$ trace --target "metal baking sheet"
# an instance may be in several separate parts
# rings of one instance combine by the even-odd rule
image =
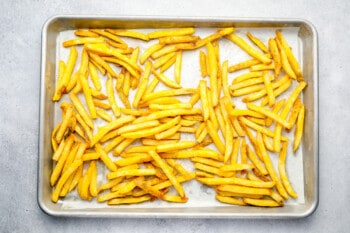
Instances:
[[[318,202],[318,88],[317,37],[315,28],[307,21],[294,19],[250,19],[228,18],[178,18],[156,17],[113,17],[91,16],[55,16],[47,21],[43,28],[42,37],[42,57],[39,148],[38,194],[38,202],[40,206],[46,213],[57,216],[98,217],[161,217],[226,218],[283,218],[304,217],[310,215],[316,209]],[[215,200],[214,190],[194,181],[183,184],[189,200],[186,204],[172,203],[157,201],[135,205],[117,206],[109,206],[103,203],[81,201],[74,192],[55,204],[51,202],[51,195],[52,189],[49,184],[49,179],[52,169],[52,152],[50,138],[50,134],[55,124],[60,121],[59,105],[51,101],[57,75],[57,64],[60,59],[67,60],[69,50],[61,47],[62,42],[73,37],[74,30],[80,28],[118,28],[138,30],[144,32],[151,31],[160,28],[196,27],[196,34],[202,36],[215,32],[217,28],[228,27],[236,27],[236,33],[240,35],[248,31],[265,41],[274,34],[276,29],[282,29],[295,54],[301,65],[305,79],[309,85],[302,95],[307,111],[305,122],[305,131],[301,146],[297,153],[287,157],[287,170],[291,181],[299,196],[298,200],[290,200],[281,208],[265,208],[246,206],[232,206],[221,203]],[[193,87],[193,77],[200,77],[199,72],[198,56],[186,52],[183,57],[182,76],[182,86],[187,87]],[[231,64],[250,57],[226,40],[220,40],[221,60],[229,59]],[[146,43],[137,42],[142,52],[146,47]],[[183,163],[188,169],[192,169],[191,163]],[[125,39],[132,46],[136,41]],[[103,173],[99,177],[100,181],[104,177]],[[230,50],[232,54],[224,53]],[[198,70],[198,74],[192,73]]]

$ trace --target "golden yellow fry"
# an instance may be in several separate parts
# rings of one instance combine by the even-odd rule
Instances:
[[[146,95],[153,92],[157,85],[158,85],[159,81],[159,79],[155,77],[153,79],[148,86],[145,91],[144,95]],[[143,107],[142,103],[138,106]]]
[[[69,126],[69,122],[71,119],[73,115],[73,106],[72,104],[68,104],[66,111],[63,115],[63,119],[59,128],[55,136],[56,142],[59,143],[60,143],[66,131]]]
[[[89,190],[90,194],[92,197],[96,197],[98,193],[97,184],[97,170],[96,161],[91,161],[90,163],[91,171],[89,175],[90,175]]]
[[[228,113],[232,116],[251,116],[257,118],[264,118],[266,117],[262,114],[258,112],[250,110],[242,109],[233,109]]]
[[[264,145],[261,133],[258,133],[257,136],[257,143],[259,150],[263,157],[263,161],[270,175],[272,180],[276,183],[276,187],[278,191],[282,196],[283,198],[287,200],[289,198],[287,193],[282,184],[280,179],[277,175],[275,170],[271,162],[269,155],[268,155]]]
[[[100,154],[96,152],[91,152],[89,153],[84,153],[82,156],[82,160],[85,161],[98,160],[100,158]]]
[[[247,204],[246,203],[240,200],[233,197],[227,197],[219,195],[216,195],[215,198],[219,201],[223,203],[235,205],[239,205],[243,206]]]
[[[275,104],[275,105],[272,111],[274,114],[278,114],[279,112],[282,108],[285,103],[285,101],[287,100],[283,99],[279,101]],[[267,118],[266,121],[265,125],[268,127],[273,123],[273,119],[271,118]],[[290,121],[289,122],[290,124],[294,124]]]
[[[181,36],[171,36],[159,38],[159,44],[166,45],[164,44],[169,44],[186,43],[193,43],[199,40],[200,38],[197,36],[183,35],[179,35]]]
[[[264,134],[262,135],[264,143],[265,146],[268,151],[274,152],[273,144],[271,143],[269,137]]]
[[[87,79],[83,76],[85,75],[80,75],[79,77],[79,81],[82,87],[84,94],[88,107],[90,114],[92,118],[92,119],[96,119],[97,117],[96,109],[94,105],[92,97],[90,88]]]
[[[232,153],[233,149],[233,137],[232,128],[231,128],[228,120],[225,125],[225,148],[224,159],[224,163],[227,163]]]
[[[224,36],[233,33],[235,29],[232,27],[227,27],[229,28],[218,29],[215,33],[211,34],[204,38],[197,41],[195,45],[195,48],[197,48],[201,47],[218,39]]]
[[[91,79],[92,80],[94,85],[96,89],[96,90],[100,91],[101,89],[101,84],[100,80],[98,76],[97,69],[93,64],[93,63],[90,62],[88,66],[89,70],[89,72]]]
[[[273,88],[271,84],[271,78],[268,74],[267,72],[266,72],[263,77],[264,82],[267,94],[269,105],[271,108],[274,105],[276,100],[274,94]]]
[[[108,104],[98,100],[96,100],[94,98],[93,102],[95,106],[101,108],[105,110],[110,110],[111,108],[112,107]]]
[[[59,62],[58,73],[58,77],[56,86],[53,98],[52,97],[52,101],[56,101],[60,100],[62,91],[61,90],[60,88],[62,84],[62,79],[65,72],[66,67],[66,63],[65,65],[64,61],[60,60]]]
[[[212,174],[210,174],[206,172],[202,171],[195,171],[195,173],[196,177],[201,178],[212,178],[215,176]]]
[[[126,138],[132,138],[137,139],[135,138],[140,138],[157,134],[166,130],[172,127],[173,127],[179,123],[181,118],[179,117],[180,116],[176,117],[172,120],[164,124],[162,124],[158,126],[151,129],[141,130],[134,132],[123,133],[122,136]],[[134,123],[136,123],[135,121]]]
[[[273,61],[274,67],[275,77],[279,77],[280,71],[282,67],[280,54],[275,40],[276,39],[270,38],[268,42],[269,49],[272,56],[274,63]]]
[[[136,140],[134,139],[129,139],[127,138],[121,142],[113,151],[113,155],[115,156],[119,156],[124,150],[126,148]]]
[[[247,43],[240,37],[238,36],[233,33],[224,37],[226,38],[234,43],[240,47],[251,56],[254,58],[255,58],[265,64],[267,64],[271,63],[271,59],[269,58],[265,55],[259,52],[252,47]]]
[[[249,70],[251,72],[266,71],[270,70],[274,70],[274,63],[269,63],[271,64],[257,64],[250,67]]]
[[[229,66],[228,71],[229,72],[231,73],[236,71],[248,68],[252,66],[253,65],[259,64],[261,62],[257,59],[252,59],[244,61],[231,66]]]
[[[225,152],[225,147],[220,138],[219,137],[217,130],[214,127],[212,122],[210,121],[206,121],[208,129],[208,132],[211,138],[213,139],[214,143],[220,152],[220,153],[224,154]]]
[[[58,146],[54,152],[53,157],[52,155],[52,160],[57,161],[58,159],[61,155],[65,146],[66,141],[64,140],[66,139],[63,139]],[[52,141],[56,142],[56,140],[54,136],[55,135],[53,132],[52,137]],[[60,125],[59,123],[56,128],[58,129]]]
[[[168,61],[174,57],[175,56],[175,52],[171,52],[173,53],[169,53],[161,57],[154,62],[153,67],[155,69],[157,69],[163,65]]]
[[[302,102],[301,104],[301,99],[299,98],[297,98],[293,105],[288,121],[290,121],[288,122],[292,125],[291,129],[292,128],[296,122],[299,112],[301,108]],[[290,129],[287,129],[287,130],[289,133]]]
[[[158,140],[166,139],[171,136],[175,134],[181,127],[180,123],[179,125],[173,126],[175,127],[169,128],[169,129],[157,134],[155,134],[155,138]]]
[[[109,170],[113,172],[116,171],[117,171],[117,167],[112,161],[106,152],[98,142],[95,146],[96,152],[100,154],[100,157],[103,162]]]
[[[160,73],[154,70],[152,70],[152,72],[158,80],[165,84],[167,86],[171,88],[175,88],[177,89],[182,88],[179,84],[165,76],[163,73]]]
[[[291,78],[296,80],[297,78],[296,74],[295,74],[293,69],[290,64],[288,60],[288,58],[286,54],[284,49],[278,40],[277,41],[277,46],[279,49],[281,60],[282,66],[284,70]]]
[[[57,185],[56,185],[55,189],[52,194],[51,200],[55,203],[58,201],[59,195],[61,191],[61,190],[68,179],[78,168],[83,162],[79,159],[80,160],[75,160],[69,167],[66,171],[66,172],[62,174],[62,175],[58,181]]]
[[[149,151],[149,153],[151,156],[163,171],[166,175],[177,191],[179,193],[180,197],[185,197],[185,193],[183,188],[177,180],[175,176],[171,173],[171,170],[168,164],[161,159],[157,153],[158,152],[153,151]]]
[[[112,140],[105,146],[104,150],[107,154],[108,153],[117,146],[124,140],[126,139],[120,136],[114,136],[113,139],[114,140]],[[102,142],[102,138],[100,141]]]
[[[155,175],[155,170],[153,169],[130,169],[128,170],[118,170],[114,172],[107,174],[107,178],[110,179],[114,179],[119,177],[132,176],[148,176]]]
[[[257,131],[267,135],[268,136],[273,138],[275,136],[275,132],[272,131],[253,122],[244,117],[240,117],[239,120],[249,127]],[[285,136],[283,139],[284,140],[288,140]]]
[[[120,127],[125,124],[134,120],[136,118],[133,116],[123,116],[115,120],[102,127],[100,127],[97,133],[97,134],[94,135],[93,140],[91,140],[91,146],[93,146],[95,144],[109,132],[115,129]]]
[[[129,165],[142,163],[146,162],[150,162],[152,160],[151,156],[145,153],[146,154],[138,155],[140,156],[135,156],[128,158],[126,158],[115,161],[115,164],[120,167],[128,166]]]
[[[167,30],[163,30],[151,32],[147,34],[150,39],[154,39],[163,37],[176,36],[190,35],[194,33],[195,31],[195,29],[191,27],[187,28],[173,29]]]
[[[149,39],[148,35],[145,34],[140,32],[127,30],[117,29],[119,30],[110,29],[106,29],[106,31],[118,36],[134,38],[135,39],[139,39],[145,41],[149,41]]]
[[[299,112],[297,121],[296,126],[294,141],[293,148],[294,153],[298,148],[300,144],[303,132],[304,125],[305,111],[305,106],[302,104]]]
[[[104,120],[108,122],[111,122],[112,121],[112,117],[105,111],[103,110],[97,110],[96,113],[97,111],[97,116]]]
[[[78,122],[83,128],[87,137],[88,137],[89,141],[91,141],[93,136],[92,133],[92,132],[90,128],[86,123],[84,119],[79,115],[81,114],[75,114],[75,116]]]
[[[58,159],[58,161],[55,167],[54,168],[50,178],[50,185],[53,186],[55,185],[62,171],[64,165],[68,156],[69,156],[69,153],[74,142],[74,138],[75,138],[74,134],[71,134],[68,138],[66,142],[63,150],[61,155]]]
[[[146,110],[138,109],[130,109],[122,108],[120,109],[122,113],[126,115],[139,116],[143,116],[148,114],[149,112],[148,110],[144,111]]]
[[[140,56],[140,63],[143,64],[144,64],[147,59],[154,53],[164,47],[164,45],[159,44],[155,44],[146,49],[144,53]]]
[[[220,161],[215,160],[203,157],[202,157],[194,156],[196,157],[192,157],[191,160],[192,162],[196,162],[201,164],[208,165],[212,167],[220,168],[224,164]]]
[[[182,53],[183,52],[180,51],[176,52],[176,57],[175,64],[174,75],[176,83],[179,84],[181,83],[181,75],[182,59]]]
[[[162,73],[163,73],[171,67],[176,61],[176,55],[174,56],[169,60],[161,66],[160,71]]]
[[[302,72],[300,68],[299,64],[297,60],[293,54],[290,47],[280,31],[277,30],[276,33],[277,38],[279,42],[280,42],[283,49],[287,57],[289,62],[293,69],[293,70],[298,77],[302,77]]]
[[[169,45],[165,46],[158,50],[153,53],[152,52],[151,58],[153,59],[157,59],[163,56],[165,56],[170,53],[173,53],[179,50],[177,47],[179,45],[175,45],[175,44],[173,45]]]
[[[207,57],[205,53],[204,51],[203,53],[202,49],[199,54],[200,58],[199,56],[200,64],[201,75],[203,78],[206,77],[208,75],[207,68]]]
[[[90,60],[94,61],[106,70],[112,77],[116,78],[117,76],[117,74],[115,72],[108,63],[97,54],[90,52],[89,53]],[[85,45],[85,47],[89,45],[91,45],[89,44],[87,45]]]
[[[216,167],[215,167],[208,165],[196,162],[195,164],[194,162],[194,167],[199,170],[209,173],[216,175],[219,175],[219,171],[220,172],[218,168]]]
[[[247,115],[247,119],[257,124],[261,125],[265,125],[265,119],[263,118],[259,118],[248,116]]]
[[[178,103],[176,104],[168,104],[164,105],[160,104],[150,104],[148,108],[154,111],[166,110],[177,109],[188,109],[192,108],[192,107],[191,103]]]
[[[284,127],[289,128],[291,127],[290,123],[288,120],[284,119],[279,115],[275,113],[274,112],[262,107],[255,105],[251,103],[247,103],[247,108],[251,110],[257,112],[266,116],[270,118],[283,125]]]
[[[135,123],[139,123],[152,120],[168,117],[175,117],[180,115],[184,115],[183,117],[185,117],[185,115],[193,115],[192,117],[194,117],[196,115],[201,114],[201,110],[197,108],[194,108],[190,109],[172,109],[154,112],[150,113],[149,115],[140,117],[133,122]]]
[[[61,94],[59,93],[65,93],[66,91],[66,87],[68,86],[69,80],[71,76],[75,66],[78,54],[78,53],[75,47],[74,46],[70,48],[70,52],[68,60],[65,67],[64,72],[62,76],[62,81],[58,91],[59,95]]]
[[[265,207],[276,207],[281,206],[276,201],[267,199],[259,199],[247,198],[243,198],[243,202],[249,205]]]
[[[286,158],[287,152],[288,142],[284,142],[282,145],[282,147],[281,151],[279,155],[278,166],[279,173],[281,177],[282,183],[289,195],[294,198],[298,198],[298,196],[296,192],[294,190],[288,178],[286,171]]]
[[[66,171],[69,166],[74,160],[79,147],[79,143],[74,143],[74,144],[71,149],[67,157],[64,165],[62,169],[62,174]]]
[[[187,95],[196,93],[199,90],[192,88],[180,88],[182,89],[168,90],[164,90],[156,92],[146,94],[143,98],[143,101],[148,101],[159,98],[164,97],[169,97],[183,95]]]
[[[101,100],[109,99],[108,98],[108,96],[101,92],[96,90],[97,89],[90,88],[91,92],[91,95],[95,98]],[[78,82],[77,86],[79,84]]]
[[[273,188],[275,184],[275,182],[271,181],[270,182],[258,181],[254,181],[243,178],[229,177],[231,178],[198,178],[197,180],[202,183],[206,184],[210,186],[223,185],[238,185],[250,187],[263,188]]]
[[[286,119],[287,115],[292,107],[292,106],[299,95],[306,86],[308,84],[302,80],[298,85],[293,91],[288,98],[288,99],[285,105],[280,114],[281,118]],[[281,124],[277,124],[275,129],[274,138],[274,148],[276,152],[279,152],[280,150],[281,145],[280,145],[282,126]]]
[[[86,31],[81,29],[76,30],[74,33],[76,36],[87,37],[99,37],[99,35],[97,33],[91,32],[87,30]]]
[[[232,84],[237,83],[248,80],[248,79],[262,77],[263,73],[259,71],[253,71],[255,72],[251,72],[245,73],[234,78],[232,82]]]
[[[117,130],[118,134],[121,134],[129,132],[134,132],[142,129],[149,128],[160,125],[160,124],[158,120],[150,120],[152,121],[148,121],[136,124],[127,125],[122,127]]]
[[[213,45],[210,43],[208,43],[206,47],[207,47],[208,55],[208,66],[210,67],[209,71],[210,69],[209,77],[210,75],[210,80],[211,96],[208,98],[211,98],[212,104],[214,108],[218,103],[218,85],[217,87],[218,82],[217,73],[218,75],[218,70],[215,52]]]
[[[108,98],[110,104],[112,109],[112,111],[115,117],[119,117],[121,114],[121,112],[119,106],[117,104],[116,99],[115,101],[114,91],[112,77],[109,76],[106,82],[106,86]]]
[[[245,194],[264,195],[270,195],[272,191],[271,189],[267,188],[260,188],[250,187],[235,185],[220,185],[216,188],[220,191],[233,192],[239,194]]]
[[[145,70],[143,74],[142,75],[141,79],[140,84],[135,95],[132,105],[135,108],[137,108],[141,99],[143,96],[147,86],[148,82],[152,67],[152,63],[151,62],[147,62]]]
[[[263,42],[258,38],[254,36],[249,32],[246,33],[246,34],[249,39],[258,47],[263,51],[261,52],[268,53],[269,53],[268,49],[267,48]]]
[[[231,97],[230,94],[228,82],[228,60],[225,60],[222,65],[221,71],[222,87],[224,95],[225,96],[229,97],[229,98]]]
[[[179,150],[192,148],[196,143],[191,141],[182,141],[180,142],[171,144],[159,145],[156,146],[156,152],[166,152]]]
[[[112,40],[118,43],[123,44],[124,44],[126,48],[127,46],[127,44],[121,39],[117,36],[109,32],[98,29],[89,29],[89,31],[96,33],[102,36]]]
[[[279,88],[274,89],[274,95],[276,98],[282,94],[287,90],[288,90],[292,83],[291,79],[289,79],[289,80],[278,87]],[[268,104],[268,97],[266,97],[262,100],[261,105],[262,106],[266,106],[264,105]]]
[[[209,97],[208,96],[206,82],[206,80],[200,80],[199,85],[199,90],[200,96],[203,112],[203,116],[205,121],[207,121],[209,118],[209,112],[210,112],[208,100]]]
[[[166,162],[175,169],[186,179],[190,180],[194,178],[194,174],[193,173],[189,173],[180,163],[178,163],[173,159],[166,159]],[[181,182],[178,178],[176,179],[180,182]]]
[[[263,77],[258,77],[256,78],[252,78],[244,80],[245,81],[237,82],[233,83],[230,87],[231,92],[232,91],[254,85],[263,83],[264,81]]]
[[[65,47],[68,47],[78,45],[82,45],[86,43],[102,43],[104,42],[104,38],[96,37],[86,37],[82,38],[78,38],[65,41],[64,41],[62,45]]]
[[[145,196],[137,197],[133,197],[115,198],[108,201],[108,205],[113,205],[130,204],[134,204],[143,202],[151,200],[151,196],[149,195],[143,195]]]
[[[268,172],[265,167],[265,166],[256,155],[250,148],[251,147],[247,146],[247,150],[248,154],[247,152],[248,157],[252,162],[255,166],[260,172],[263,175],[267,175],[268,173]]]

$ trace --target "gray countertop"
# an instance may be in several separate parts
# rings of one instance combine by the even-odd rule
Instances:
[[[348,81],[350,72],[350,47],[349,43],[350,33],[350,1],[345,0],[275,1],[248,0],[239,2],[229,1],[197,0],[190,1],[180,0],[167,2],[159,0],[138,1],[134,0],[120,1],[116,0],[98,1],[87,0],[65,1],[30,0],[2,1],[0,9],[1,50],[0,63],[0,73],[1,79],[0,94],[0,232],[162,232],[286,232],[350,232],[350,218],[350,150],[348,145],[350,126],[349,120],[350,110],[349,100],[350,94],[350,81]],[[298,18],[309,20],[314,24],[318,32],[319,40],[319,119],[320,196],[318,208],[314,214],[304,219],[290,220],[258,220],[178,219],[99,219],[57,218],[48,216],[39,209],[37,202],[37,180],[40,73],[41,31],[44,23],[48,18],[57,14],[143,15],[192,16],[204,16]]]

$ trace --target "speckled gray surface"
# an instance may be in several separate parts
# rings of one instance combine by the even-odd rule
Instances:
[[[2,1],[0,9],[0,36],[1,40],[0,73],[1,78],[0,91],[0,219],[0,232],[156,232],[302,232],[348,232],[350,228],[350,177],[348,172],[350,168],[350,150],[348,145],[350,126],[349,120],[350,108],[348,101],[350,94],[349,74],[350,48],[348,41],[350,37],[350,1],[345,0],[327,1],[313,0],[309,1],[295,0],[268,1],[252,0],[238,2],[205,0],[186,1],[182,0],[167,2],[159,0],[137,1],[133,0],[123,1],[114,0],[102,1],[83,0],[71,1],[17,0],[15,1]],[[313,215],[305,219],[291,220],[256,220],[146,219],[75,219],[50,217],[42,212],[37,205],[36,196],[38,144],[39,98],[41,32],[42,26],[47,19],[56,14],[97,14],[122,15],[209,16],[258,17],[282,17],[303,18],[312,22],[318,31],[319,37],[319,74],[320,154],[320,196],[319,207]]]

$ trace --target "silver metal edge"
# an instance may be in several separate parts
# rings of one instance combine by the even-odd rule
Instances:
[[[59,217],[69,216],[74,217],[100,217],[113,218],[117,217],[130,218],[182,218],[186,217],[195,218],[234,218],[238,219],[245,218],[255,219],[266,218],[280,219],[295,218],[301,218],[306,217],[314,213],[317,208],[319,200],[319,184],[318,173],[319,169],[318,152],[318,90],[318,42],[316,30],[312,23],[304,19],[296,18],[264,18],[242,17],[238,18],[230,17],[190,17],[148,16],[137,15],[135,16],[122,16],[82,15],[55,15],[47,20],[44,25],[42,31],[41,83],[40,104],[39,142],[39,150],[38,193],[38,203],[40,208],[47,214]],[[313,43],[314,57],[314,63],[313,65],[315,69],[313,74],[314,84],[314,107],[315,111],[314,138],[315,147],[314,156],[315,190],[315,198],[313,203],[308,210],[301,214],[297,213],[279,214],[281,213],[242,213],[238,214],[228,213],[203,213],[165,213],[161,212],[145,213],[129,213],[121,212],[117,213],[97,212],[92,212],[69,211],[65,210],[61,211],[55,211],[49,208],[43,201],[42,194],[40,190],[42,183],[42,172],[43,166],[42,162],[43,154],[43,132],[44,104],[45,76],[45,62],[43,58],[46,57],[46,35],[48,26],[55,20],[63,20],[61,19],[108,20],[140,20],[147,21],[151,20],[170,21],[179,21],[184,22],[188,21],[197,22],[203,22],[210,21],[215,23],[224,22],[228,22],[247,23],[251,22],[274,23],[303,23],[309,26],[313,34],[314,44]]]

